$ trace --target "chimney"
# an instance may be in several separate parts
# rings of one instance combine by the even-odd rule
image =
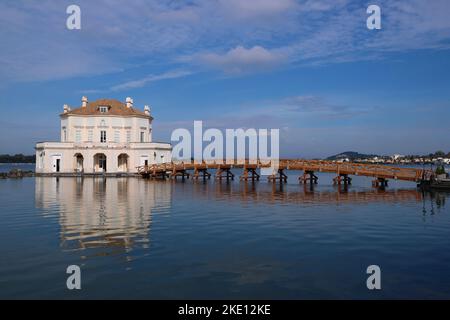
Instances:
[[[67,104],[64,104],[63,109],[64,109],[64,113],[67,113],[71,110],[70,109]]]
[[[146,115],[150,115],[150,107],[147,105],[145,105],[144,108],[144,112]]]
[[[126,104],[127,108],[132,108],[133,106],[133,99],[129,97],[127,97],[126,100]]]
[[[83,108],[87,106],[88,100],[89,99],[85,96],[83,96],[82,99],[82,106]]]

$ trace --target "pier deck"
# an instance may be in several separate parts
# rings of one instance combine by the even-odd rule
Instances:
[[[334,173],[339,177],[347,177],[344,179],[335,179],[336,183],[348,183],[352,180],[347,178],[350,175],[371,177],[375,178],[374,185],[386,186],[389,179],[417,182],[431,181],[433,174],[432,170],[413,168],[406,168],[373,164],[347,163],[340,163],[329,161],[313,160],[291,159],[281,159],[278,164],[278,170],[268,177],[268,181],[275,181],[286,182],[287,178],[283,171],[290,170],[302,171],[306,174],[311,175],[310,178],[304,176],[299,178],[302,183],[317,183],[317,178],[313,172],[321,172]],[[218,163],[214,161],[204,161],[200,163],[194,162],[174,162],[137,167],[139,175],[148,178],[164,178],[168,177],[175,178],[181,176],[189,178],[188,171],[194,171],[194,177],[196,173],[203,172],[203,178],[210,177],[209,169],[216,170],[216,179],[224,170],[237,169],[243,169],[242,181],[253,177],[259,179],[259,175],[255,174],[257,169],[268,168],[271,166],[270,162],[240,160],[226,161]],[[254,176],[248,176],[250,172]]]

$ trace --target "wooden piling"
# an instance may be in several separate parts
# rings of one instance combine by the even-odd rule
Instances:
[[[388,180],[382,177],[378,177],[372,181],[372,186],[378,188],[384,188],[388,186]]]
[[[250,179],[250,180],[255,181],[259,181],[260,177],[260,175],[256,172],[256,168],[252,168],[244,167],[243,173],[240,177],[240,180],[243,181],[243,180],[246,181]]]
[[[303,175],[299,177],[299,182],[305,184],[309,182],[311,184],[317,184],[318,182],[318,178],[314,173],[314,171],[308,170],[306,172],[305,170]]]
[[[277,174],[275,174],[268,176],[268,181],[276,182],[277,180],[281,183],[287,183],[287,176],[284,172],[284,169],[280,169],[282,168],[278,169]]]
[[[234,176],[235,176],[231,171],[231,166],[219,166],[216,171],[216,172],[215,176],[216,180],[221,180],[224,178],[226,178],[227,181],[232,180],[234,180]],[[225,177],[224,176],[225,173]]]
[[[193,179],[197,180],[201,177],[204,179],[202,180],[210,179],[211,175],[207,170],[207,168],[200,168],[196,167],[194,170]]]
[[[342,182],[345,185],[350,185],[352,180],[352,178],[347,175],[349,174],[340,174],[334,178],[333,179],[333,184],[336,185],[340,185]]]

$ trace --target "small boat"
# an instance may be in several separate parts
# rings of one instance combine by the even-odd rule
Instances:
[[[425,177],[424,175],[424,180],[418,186],[428,189],[443,190],[450,191],[450,175],[446,171],[444,164],[440,162],[437,163],[437,167],[436,169],[431,176]]]
[[[428,187],[434,189],[441,189],[450,190],[450,179],[448,178],[442,178],[440,179],[432,180]]]
[[[450,191],[450,178],[447,174],[443,174],[441,175],[434,175],[425,180],[418,184],[418,187],[426,189],[430,189],[443,190]]]

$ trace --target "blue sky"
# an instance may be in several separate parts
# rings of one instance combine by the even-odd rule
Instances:
[[[77,108],[81,103],[81,96],[86,95],[91,100],[106,97],[124,101],[127,96],[133,97],[136,106],[151,105],[154,118],[154,136],[156,140],[169,141],[172,130],[182,127],[191,129],[194,120],[203,120],[206,127],[231,128],[280,128],[281,156],[298,157],[321,157],[348,150],[380,154],[433,152],[439,149],[450,152],[450,4],[447,0],[371,1],[330,0],[320,1],[271,0],[145,1],[141,0],[119,1],[15,1],[3,0],[0,6],[0,153],[32,153],[36,141],[56,141],[59,136],[59,114],[64,103]],[[382,11],[382,30],[368,30],[366,26],[368,4],[378,4]],[[66,7],[75,3],[81,7],[81,30],[67,30],[66,25]]]

